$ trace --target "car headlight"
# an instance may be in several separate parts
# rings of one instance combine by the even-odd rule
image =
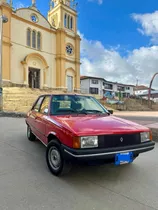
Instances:
[[[150,132],[142,132],[141,134],[140,132],[141,139],[141,143],[146,142],[151,140],[151,136]]]
[[[81,137],[80,140],[81,144],[81,148],[94,148],[98,147],[98,136],[87,136],[85,137]]]

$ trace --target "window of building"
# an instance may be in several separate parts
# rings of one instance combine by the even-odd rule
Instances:
[[[35,48],[36,48],[36,31],[33,31],[32,34],[32,47]]]
[[[64,26],[67,27],[67,14],[65,14],[64,21]]]
[[[67,26],[69,30],[70,27],[70,16],[68,15],[67,22]]]
[[[118,86],[117,89],[119,91],[125,91],[125,88],[121,86]]]
[[[29,46],[30,48],[31,44],[31,29],[27,29],[27,46]]]
[[[98,88],[90,88],[90,94],[98,94],[99,92]]]
[[[42,41],[42,36],[40,32],[36,32],[35,30],[32,31],[29,27],[27,30],[27,39],[26,43],[28,47],[31,47],[35,49],[41,50],[41,49],[42,43],[41,45]]]
[[[92,79],[92,84],[98,84],[98,80]]]
[[[67,14],[65,14],[64,17],[64,27],[69,29],[72,30],[73,28],[73,17]]]
[[[40,50],[41,48],[41,33],[39,31],[37,34],[37,49]]]
[[[72,31],[73,27],[73,18],[71,16],[70,21],[70,28]]]
[[[72,76],[68,76],[67,74],[67,88],[68,92],[72,92],[73,90],[73,77]]]
[[[111,84],[105,84],[104,87],[105,89],[109,89],[112,90],[113,89],[113,85]]]

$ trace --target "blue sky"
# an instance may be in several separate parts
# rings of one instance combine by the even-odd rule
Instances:
[[[153,74],[153,73],[158,72],[158,14],[158,0],[78,0],[78,30],[82,38],[81,47],[81,74],[92,75],[97,76],[101,76],[108,80],[135,84],[138,78],[140,84],[144,84],[148,85]],[[41,13],[47,16],[47,12],[49,8],[49,1],[37,1],[37,6]],[[15,0],[14,5],[17,6],[21,4],[26,6],[30,6],[31,2],[30,0],[17,1]],[[156,79],[153,86],[158,87],[158,79]]]

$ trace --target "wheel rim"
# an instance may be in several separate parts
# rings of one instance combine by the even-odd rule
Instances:
[[[31,132],[30,126],[29,128],[28,126],[27,133],[28,138],[30,138]]]
[[[61,156],[57,148],[55,147],[51,147],[53,148],[50,148],[48,155],[49,162],[51,166],[54,170],[58,170],[60,168],[61,162]]]

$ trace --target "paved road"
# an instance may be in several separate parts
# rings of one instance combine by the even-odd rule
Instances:
[[[48,170],[45,161],[45,147],[39,142],[33,143],[26,140],[24,119],[0,118],[0,210],[64,210],[132,210],[151,210],[158,209],[158,154],[158,145],[156,145],[156,149],[148,153],[142,154],[133,164],[116,167],[112,165],[91,167],[75,166],[70,174],[61,178],[54,177]]]
[[[145,125],[154,123],[158,123],[158,118],[156,115],[155,117],[151,116],[128,116],[122,115],[120,114],[122,113],[118,114],[115,116],[119,117],[129,120],[140,123],[141,124]]]

